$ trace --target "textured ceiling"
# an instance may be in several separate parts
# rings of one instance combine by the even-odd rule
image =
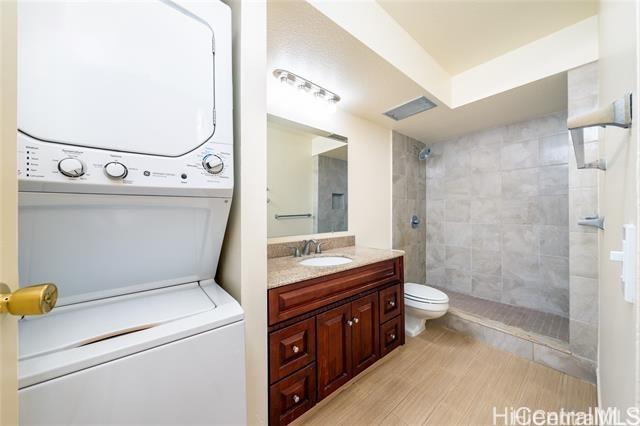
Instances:
[[[388,109],[425,94],[421,87],[307,3],[303,1],[272,1],[268,3],[268,78],[273,78],[270,73],[276,68],[287,69],[337,93],[342,97],[339,107],[351,113],[426,142],[444,140],[474,131],[566,109],[566,74],[561,74],[452,110],[443,105],[396,123],[381,114]]]
[[[382,124],[386,123],[386,119],[380,115],[385,110],[422,94],[422,89],[394,67],[307,3],[303,1],[270,1],[268,5],[268,55],[267,60],[268,74],[277,68],[289,70],[341,96],[340,107]]]
[[[380,5],[449,73],[455,74],[482,63],[589,17],[597,13],[597,0],[467,0],[463,1],[429,0],[376,0]]]

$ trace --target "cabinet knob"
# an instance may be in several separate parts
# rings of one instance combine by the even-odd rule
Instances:
[[[293,345],[292,348],[293,353],[297,353],[301,350],[300,349],[297,345]]]
[[[359,318],[355,317],[354,316],[353,321],[356,325],[359,321]]]
[[[348,326],[352,326],[353,325],[353,321],[349,320],[347,320],[346,323]]]
[[[388,302],[389,306],[394,307],[396,303],[394,302],[396,301],[390,300]]]
[[[296,404],[300,401],[300,397],[296,394],[294,394],[292,400],[293,398],[294,403],[296,403]]]
[[[389,336],[391,340],[395,340],[396,336],[396,335],[392,333],[393,334],[389,334],[391,335]]]

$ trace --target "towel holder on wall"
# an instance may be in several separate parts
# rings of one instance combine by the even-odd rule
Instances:
[[[585,163],[584,139],[584,129],[599,126],[603,127],[610,126],[625,128],[631,127],[632,115],[632,96],[630,92],[605,107],[577,116],[568,118],[567,122],[567,126],[570,131],[575,153],[577,166],[578,169],[595,169],[606,170],[606,160],[602,159],[587,163]]]

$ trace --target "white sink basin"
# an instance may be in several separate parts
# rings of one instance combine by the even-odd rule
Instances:
[[[309,266],[316,266],[321,267],[334,266],[346,264],[351,263],[353,260],[349,258],[341,256],[328,256],[324,257],[315,257],[303,260],[299,262],[300,265]]]

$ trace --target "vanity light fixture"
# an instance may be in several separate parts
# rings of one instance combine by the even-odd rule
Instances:
[[[274,77],[278,79],[283,84],[297,88],[301,92],[312,94],[317,100],[327,103],[327,110],[332,113],[336,111],[336,105],[341,100],[340,96],[304,78],[289,71],[281,69],[275,69],[273,72]]]

